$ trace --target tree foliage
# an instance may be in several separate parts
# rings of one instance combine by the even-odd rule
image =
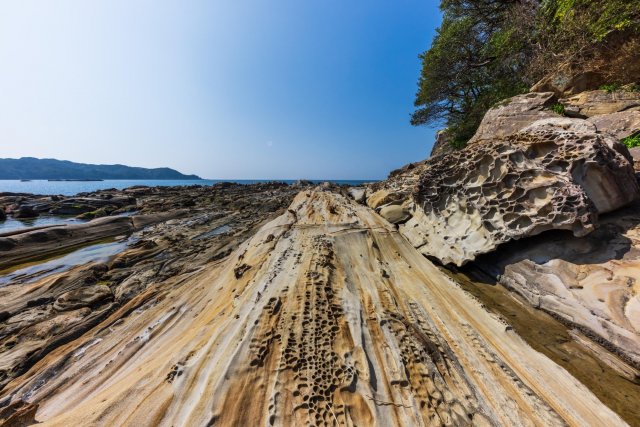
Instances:
[[[416,109],[411,118],[413,125],[446,125],[455,146],[461,147],[472,136],[485,113],[491,106],[505,98],[524,92],[534,83],[562,63],[576,63],[593,57],[593,51],[613,34],[628,31],[639,33],[640,0],[442,0],[440,6],[443,12],[443,20],[429,50],[421,54],[422,67],[415,103]]]

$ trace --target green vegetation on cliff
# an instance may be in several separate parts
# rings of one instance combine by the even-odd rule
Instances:
[[[606,55],[626,56],[615,48],[636,50],[640,43],[632,43],[640,39],[640,0],[442,0],[443,21],[429,50],[421,54],[422,66],[415,103],[416,109],[411,118],[412,124],[447,125],[453,146],[462,147],[474,133],[487,110],[501,100],[525,92],[540,79],[559,69],[565,69],[577,72],[605,67],[625,70],[625,64],[612,63]],[[626,73],[603,73],[607,79],[626,79],[635,72],[632,67]]]
[[[152,179],[195,180],[202,179],[195,175],[185,175],[173,169],[167,168],[155,168],[151,169],[121,165],[98,165],[78,163],[53,159],[40,159],[27,157],[16,159],[0,158],[0,179],[5,180],[28,179],[65,179],[84,180],[107,179]]]

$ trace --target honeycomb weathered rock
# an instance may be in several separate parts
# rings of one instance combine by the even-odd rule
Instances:
[[[586,235],[594,229],[598,214],[611,211],[630,203],[640,195],[626,148],[609,137],[591,132],[575,132],[576,126],[556,126],[542,121],[540,126],[534,125],[523,131],[503,138],[484,141],[427,162],[414,192],[415,206],[412,219],[400,228],[403,233],[422,253],[437,258],[444,263],[463,264],[509,240],[535,235],[547,230],[558,229],[571,230],[577,236]]]

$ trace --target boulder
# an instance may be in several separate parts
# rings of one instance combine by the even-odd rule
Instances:
[[[469,144],[482,140],[500,138],[516,133],[532,123],[541,119],[558,117],[558,115],[549,109],[554,102],[555,97],[552,92],[546,92],[542,93],[530,93],[513,97],[505,100],[497,104],[486,113],[476,133],[469,142]]]
[[[473,264],[511,290],[519,294],[531,305],[549,312],[581,329],[613,351],[640,366],[640,295],[637,291],[640,279],[640,206],[636,204],[601,218],[599,228],[585,237],[575,237],[566,232],[544,233],[534,237],[508,243],[491,253],[478,257]]]
[[[577,117],[586,118],[599,115],[610,114],[625,111],[640,110],[640,92],[625,90],[621,90],[610,92],[603,90],[594,90],[580,93],[572,97],[561,99],[559,102],[565,106],[565,115],[572,117]]]
[[[640,147],[636,147],[629,150],[633,160],[635,170],[640,173]]]
[[[596,88],[607,82],[602,74],[595,71],[587,71],[579,73],[572,72],[569,70],[560,70],[552,74],[543,78],[530,89],[530,92],[552,92],[559,97],[571,95]]]
[[[53,306],[54,309],[58,311],[66,311],[78,309],[84,307],[90,307],[97,304],[101,304],[105,302],[113,300],[113,294],[108,286],[96,284],[98,285],[87,286],[64,293],[58,297]]]
[[[366,202],[366,189],[363,187],[350,187],[347,191],[347,192],[352,199],[358,203],[363,204]]]
[[[609,137],[592,132],[576,132],[580,124],[566,121],[567,130],[548,121],[542,121],[517,134],[485,141],[428,161],[413,194],[415,204],[412,218],[399,229],[422,253],[436,258],[445,263],[463,264],[480,254],[492,251],[499,245],[508,241],[538,234],[547,230],[571,230],[576,237],[586,235],[595,228],[599,214],[609,212],[633,202],[640,196],[640,192],[626,148]]]
[[[16,218],[24,219],[36,217],[40,215],[34,210],[32,206],[28,205],[21,205],[18,209],[18,210],[13,212],[13,216]]]
[[[402,203],[401,196],[397,193],[387,189],[383,189],[377,191],[370,195],[367,199],[367,205],[373,209],[380,207],[380,206],[392,203]]]
[[[430,154],[430,157],[434,157],[440,155],[453,151],[453,147],[451,144],[451,139],[448,134],[446,128],[445,130],[441,130],[436,133],[436,139]]]
[[[633,110],[631,111],[624,111],[594,116],[587,119],[587,121],[594,124],[599,132],[606,133],[618,140],[623,139],[639,131],[640,131],[640,110]]]
[[[580,119],[565,117],[556,117],[542,119],[534,122],[522,130],[523,132],[527,132],[543,130],[554,131],[567,131],[579,133],[597,133],[597,128],[593,123]]]
[[[381,208],[379,214],[389,222],[393,224],[399,224],[404,223],[411,218],[411,213],[407,209],[402,206],[398,205],[388,205]]]
[[[5,212],[3,208],[0,208],[0,221],[2,221],[6,220],[6,216],[7,217]]]

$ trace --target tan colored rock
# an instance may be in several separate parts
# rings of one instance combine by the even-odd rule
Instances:
[[[433,157],[445,154],[453,151],[453,147],[451,144],[451,139],[448,135],[446,129],[445,130],[441,130],[436,133],[436,138],[432,149],[429,157]]]
[[[376,191],[370,195],[367,199],[367,205],[373,209],[375,209],[383,205],[396,202],[401,202],[401,195],[395,192],[384,189]]]
[[[589,118],[586,120],[594,124],[599,132],[606,133],[610,135],[617,140],[621,140],[640,131],[640,110],[635,110],[631,111],[624,111],[608,114],[598,115]]]
[[[58,311],[65,311],[72,310],[84,307],[89,307],[99,303],[100,304],[104,303],[113,299],[113,294],[108,286],[102,285],[95,285],[91,286],[86,286],[61,294],[52,307]]]
[[[541,119],[558,117],[558,115],[549,109],[554,101],[554,94],[550,92],[542,93],[531,93],[515,96],[499,103],[488,111],[485,115],[476,133],[469,142],[469,144],[484,140],[504,137],[515,133],[536,121]]]
[[[579,133],[596,133],[597,129],[594,124],[582,119],[555,116],[557,117],[542,119],[534,122],[521,130],[522,132],[543,131],[565,131]]]
[[[555,73],[545,77],[535,84],[530,90],[530,92],[553,92],[559,97],[578,93],[597,88],[606,82],[605,78],[602,74],[595,71],[585,71],[580,73],[576,73],[569,70],[558,70]]]
[[[347,190],[347,191],[350,196],[351,197],[358,203],[362,204],[366,203],[366,188],[364,187],[352,187]]]
[[[174,426],[240,426],[355,425],[362,426],[465,425],[624,426],[624,421],[564,369],[528,345],[500,319],[490,313],[414,249],[391,225],[369,209],[329,191],[301,191],[284,214],[263,226],[224,261],[205,264],[200,270],[163,281],[152,295],[140,295],[81,337],[61,346],[6,386],[0,397],[5,406],[19,408],[22,400],[37,407],[34,419],[49,426],[91,425]],[[233,272],[240,264],[253,266],[238,278]]]
[[[586,118],[600,115],[616,113],[623,111],[640,110],[640,92],[621,90],[612,92],[608,92],[604,90],[595,90],[580,93],[571,97],[562,99],[559,102],[565,106],[565,115],[573,117],[581,117]]]
[[[401,206],[397,205],[389,205],[381,208],[379,214],[388,221],[393,224],[398,224],[406,222],[411,217],[411,213],[405,208]]]
[[[632,157],[634,163],[634,167],[637,172],[640,172],[640,147],[635,147],[629,150]]]
[[[579,328],[640,367],[640,205],[636,204],[603,217],[599,228],[587,236],[579,238],[563,233],[544,233],[535,237],[506,244],[495,252],[481,257],[474,263],[490,274],[511,290],[521,295],[533,306],[548,311]]]
[[[575,236],[585,235],[592,231],[597,223],[598,214],[606,213],[631,203],[640,196],[640,192],[626,147],[600,134],[572,132],[542,121],[540,126],[534,126],[529,130],[500,139],[488,140],[428,161],[413,196],[416,204],[412,219],[400,227],[402,233],[423,253],[446,263],[461,265],[481,254],[494,250],[497,246],[510,240],[535,235],[548,230],[571,230]]]

